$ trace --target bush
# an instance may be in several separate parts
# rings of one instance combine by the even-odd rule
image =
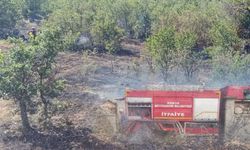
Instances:
[[[249,84],[250,70],[250,55],[242,55],[238,52],[231,52],[233,51],[229,52],[218,53],[214,55],[213,54],[212,64],[213,80],[217,83],[226,85],[229,84]]]

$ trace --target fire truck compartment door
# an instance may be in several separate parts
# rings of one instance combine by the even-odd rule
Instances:
[[[153,112],[153,118],[157,120],[170,120],[187,121],[191,121],[194,119],[192,118],[193,112],[193,98],[189,97],[154,97]]]
[[[194,104],[193,115],[193,119],[196,121],[218,121],[219,113],[219,99],[215,98],[194,98]]]

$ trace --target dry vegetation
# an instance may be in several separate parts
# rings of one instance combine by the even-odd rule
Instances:
[[[6,40],[5,40],[0,40],[0,52],[5,52],[12,47],[11,46]]]

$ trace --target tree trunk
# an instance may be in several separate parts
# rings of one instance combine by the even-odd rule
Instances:
[[[48,118],[49,120],[48,111],[48,102],[45,97],[44,95],[44,91],[43,90],[45,89],[41,88],[40,88],[39,92],[40,90],[40,97],[42,101],[43,105],[43,111],[44,119],[43,117],[44,121],[44,128],[47,129],[48,127],[49,122]],[[40,86],[43,87],[43,76],[44,75],[40,74]]]
[[[48,102],[44,103],[44,112],[46,124],[48,121],[48,117],[49,119],[48,114],[48,103],[46,103]]]
[[[48,104],[47,100],[42,96],[44,95],[41,95],[42,100],[44,107],[43,107],[44,121],[44,128],[47,129],[48,127],[49,121],[48,118],[49,120],[48,111]]]
[[[31,128],[28,117],[26,105],[24,100],[23,99],[19,99],[19,105],[21,114],[21,118],[23,130],[23,133],[26,135],[30,133],[32,131]]]

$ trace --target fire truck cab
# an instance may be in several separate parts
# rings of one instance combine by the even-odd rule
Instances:
[[[224,137],[224,139],[235,139],[245,141],[249,141],[250,139],[250,87],[248,86],[228,86],[226,87],[221,89],[221,95],[220,116],[220,132]]]

